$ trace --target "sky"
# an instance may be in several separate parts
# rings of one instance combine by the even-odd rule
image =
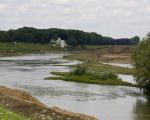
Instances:
[[[132,37],[137,35],[143,38],[150,30],[150,0],[0,0],[0,30],[4,30],[15,29],[26,26],[30,27],[43,28],[56,28],[71,29],[75,29],[82,30],[88,32],[95,32],[101,34],[105,36],[109,36],[115,38],[123,38]]]

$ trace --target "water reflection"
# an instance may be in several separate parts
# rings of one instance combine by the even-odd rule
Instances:
[[[141,98],[138,98],[135,105],[133,110],[134,112],[134,117],[133,115],[134,120],[150,120],[150,98],[145,99]]]

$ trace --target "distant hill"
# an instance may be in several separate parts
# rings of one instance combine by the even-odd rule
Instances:
[[[56,39],[60,38],[66,41],[67,44],[71,46],[88,45],[135,45],[139,43],[140,39],[138,36],[137,36],[130,38],[126,38],[114,39],[110,37],[106,37],[96,33],[92,32],[86,32],[78,30],[74,30],[68,29],[69,30],[53,28],[47,29],[38,29],[30,27],[24,27],[14,30],[4,31],[0,31],[0,42],[15,42],[32,43],[38,43],[45,44],[50,43],[52,39],[56,40]]]

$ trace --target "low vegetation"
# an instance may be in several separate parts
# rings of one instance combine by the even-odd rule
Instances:
[[[118,79],[118,75],[115,73],[111,71],[107,71],[103,72],[94,72],[93,75],[94,79],[104,80],[113,79]]]
[[[47,78],[45,79],[52,80],[61,80],[77,82],[90,83],[95,84],[114,85],[121,85],[134,86],[129,83],[123,81],[119,79],[117,74],[122,74],[133,75],[134,73],[134,69],[121,67],[117,66],[107,65],[108,64],[103,64],[103,55],[115,54],[117,56],[115,59],[118,63],[119,59],[120,61],[119,56],[123,54],[127,55],[127,56],[124,60],[123,58],[124,62],[126,58],[127,62],[131,62],[129,58],[134,48],[132,48],[128,46],[96,46],[92,45],[94,46],[85,46],[87,49],[84,51],[78,51],[72,52],[72,54],[68,56],[64,56],[64,58],[72,60],[79,60],[83,62],[83,64],[80,64],[76,66],[70,66],[74,69],[73,70],[67,73],[61,72],[53,72],[51,73],[58,76],[52,77]]]
[[[3,120],[30,120],[28,119],[22,115],[20,114],[15,113],[3,107],[0,107],[0,119]]]
[[[81,75],[76,75],[71,73],[63,72],[52,72],[52,74],[60,76],[58,77],[54,77],[44,78],[47,80],[59,80],[70,81],[74,82],[87,83],[95,84],[110,85],[122,85],[131,86],[131,84],[123,81],[119,79],[114,79],[107,76],[106,79],[105,79],[101,77],[95,77],[95,74],[88,73]]]
[[[71,55],[64,57],[64,58],[72,60],[79,60],[83,62],[84,62],[84,66],[86,66],[90,72],[91,71],[101,72],[110,71],[114,71],[115,73],[122,74],[133,75],[134,73],[134,69],[127,68],[116,66],[109,65],[105,64],[101,64],[103,63],[101,55],[99,56],[101,57],[97,57],[97,55],[93,55],[97,53],[98,55],[98,51],[94,51],[96,52],[78,52],[74,53]],[[118,59],[117,62],[119,61]]]
[[[50,77],[45,79],[48,80],[59,80],[70,81],[75,82],[88,83],[95,84],[112,85],[130,85],[130,86],[132,85],[128,83],[123,81],[120,79],[119,79],[117,74],[111,71],[100,72],[92,71],[88,71],[84,64],[81,64],[77,65],[73,71],[67,72],[53,72],[51,73],[58,76],[54,77]]]
[[[76,75],[82,75],[86,73],[87,69],[85,65],[83,64],[78,64],[75,69],[70,73],[72,73]]]
[[[0,43],[0,54],[3,55],[8,55],[6,56],[11,55],[16,55],[30,53],[35,53],[37,52],[41,53],[53,51],[62,51],[65,49],[56,46],[52,46],[51,44],[44,45],[42,44],[38,44],[24,43]]]

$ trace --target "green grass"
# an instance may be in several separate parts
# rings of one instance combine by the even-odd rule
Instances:
[[[8,110],[8,109],[1,107],[0,108],[0,120],[31,120],[29,119],[28,119],[25,117],[21,115]]]
[[[65,50],[59,47],[55,47],[50,44],[39,44],[23,43],[0,43],[0,54],[5,54],[3,55],[7,54],[5,55],[10,54],[23,54],[27,53],[42,52],[57,51]]]
[[[118,75],[115,73],[111,71],[107,71],[103,72],[95,72],[91,74],[93,74],[93,78],[96,79],[104,80],[113,79],[118,79]]]
[[[54,77],[44,78],[47,80],[60,80],[69,81],[83,83],[99,84],[104,85],[119,85],[128,86],[132,86],[132,84],[125,82],[119,79],[109,79],[105,80],[99,79],[97,78],[96,80],[93,74],[88,73],[81,75],[76,75],[72,73],[66,72],[52,72],[52,74],[57,75],[58,75],[58,77]]]
[[[87,65],[88,70],[91,71],[101,72],[110,71],[114,71],[116,73],[120,74],[133,75],[134,73],[134,69],[127,68],[116,66],[109,65],[105,64],[103,64],[99,61],[95,59],[89,60],[91,59],[82,58],[84,59],[77,58],[77,55],[73,54],[74,55],[70,55],[63,57],[66,59],[75,60],[79,60],[85,63],[84,64],[86,67]]]
[[[116,73],[120,74],[133,75],[134,73],[134,69],[127,68],[116,66],[108,65],[100,63],[96,64],[98,63],[84,63],[87,64],[85,65],[89,67],[87,68],[91,71],[103,72],[108,71],[114,71]]]

